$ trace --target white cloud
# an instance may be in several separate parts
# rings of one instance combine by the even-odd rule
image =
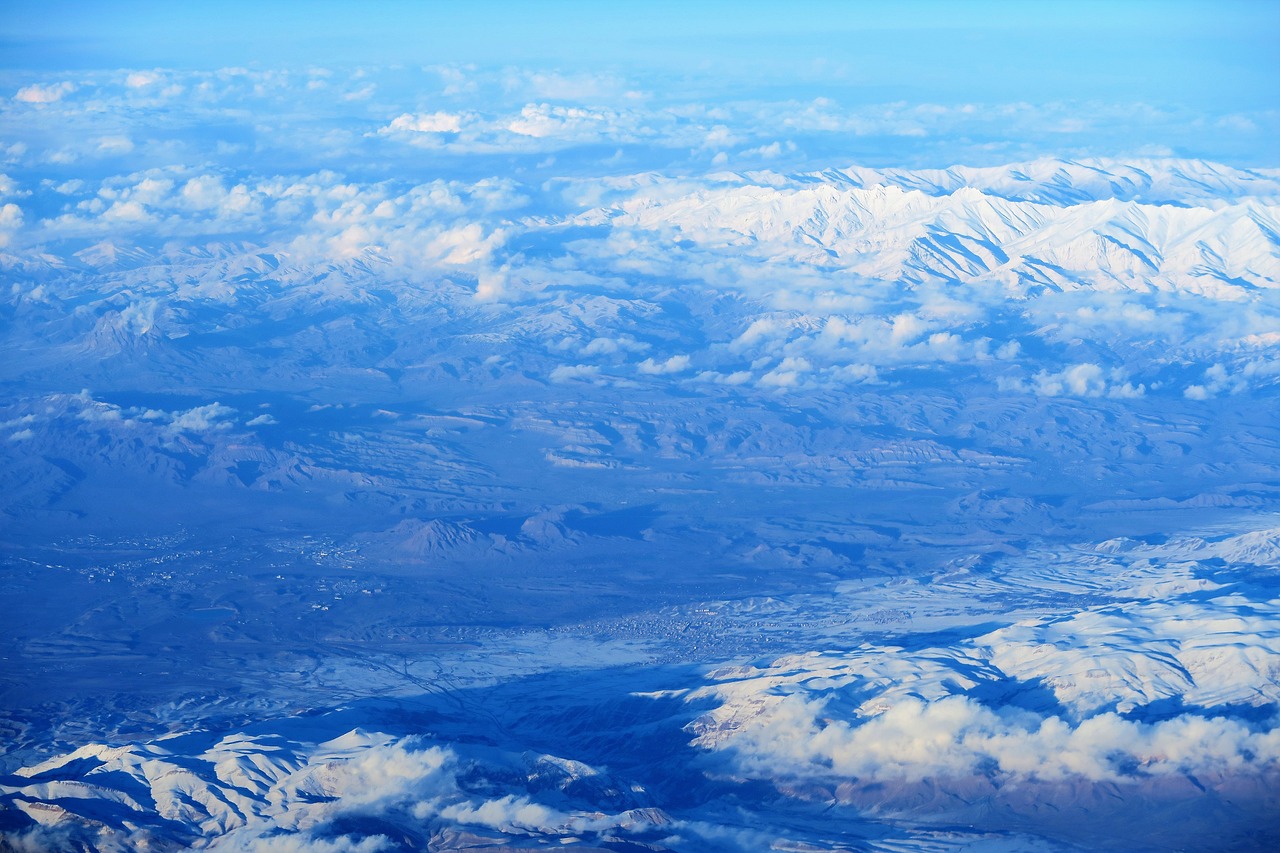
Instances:
[[[459,133],[462,128],[463,115],[437,111],[433,113],[403,114],[396,118],[385,128],[379,132],[405,131],[419,133]]]
[[[1129,398],[1144,396],[1147,389],[1145,384],[1132,384],[1123,368],[1106,369],[1095,363],[1076,363],[1057,371],[1041,370],[1028,382],[1017,378],[999,377],[998,384],[1001,390],[1035,393],[1042,396],[1059,396]]]
[[[996,351],[995,356],[999,359],[1008,361],[1017,357],[1021,350],[1021,344],[1015,340],[1011,340],[1000,346]]]
[[[841,381],[863,383],[875,383],[880,381],[879,372],[875,365],[861,364],[850,364],[837,367],[832,372],[835,378]]]
[[[1257,362],[1250,362],[1241,374],[1230,375],[1223,364],[1213,364],[1204,371],[1204,384],[1192,384],[1185,389],[1184,394],[1188,399],[1205,400],[1223,394],[1241,394],[1249,389],[1248,376],[1256,374],[1258,371]]]
[[[458,227],[446,228],[432,235],[422,247],[421,257],[428,259],[438,259],[447,264],[464,265],[482,260],[488,256],[496,245],[502,243],[503,235],[500,231],[486,233],[484,227],[477,223],[470,223]]]
[[[647,358],[638,364],[637,371],[643,374],[656,375],[677,373],[687,370],[691,361],[689,356],[681,354],[672,356],[664,361],[659,362],[651,358]]]
[[[183,201],[196,209],[206,210],[218,208],[226,197],[227,193],[221,178],[215,175],[199,175],[188,179],[179,193]]]
[[[235,414],[235,409],[215,402],[204,406],[196,407],[186,411],[172,413],[169,428],[175,431],[206,432],[213,430],[222,430],[229,429],[232,425],[225,420]]]
[[[157,205],[164,201],[174,186],[174,182],[170,179],[163,177],[148,175],[126,191],[127,198],[150,205]]]
[[[55,103],[75,90],[75,85],[67,81],[52,84],[33,84],[19,89],[15,96],[16,100],[27,103],[40,104]]]
[[[793,153],[797,150],[797,146],[792,141],[788,140],[784,142],[780,141],[775,141],[769,144],[743,150],[741,154],[745,156],[754,156],[763,159],[776,159],[786,153]]]
[[[788,388],[796,386],[802,383],[807,375],[813,370],[813,365],[806,359],[802,357],[786,357],[775,368],[761,376],[758,382],[761,386],[779,388]]]
[[[371,82],[357,89],[346,92],[341,96],[344,101],[357,101],[368,100],[376,92],[377,86]]]
[[[530,802],[527,798],[508,795],[496,800],[488,800],[478,803],[467,802],[447,806],[439,812],[444,818],[466,824],[487,826],[500,831],[543,830],[555,830],[568,824],[567,816],[550,808]]]
[[[456,756],[449,750],[435,745],[419,749],[416,742],[410,739],[377,747],[359,749],[352,755],[344,753],[339,759],[314,764],[311,778],[329,795],[340,798],[342,809],[348,810],[371,804],[382,804],[411,797],[418,798],[454,792],[454,784],[451,770]]]
[[[549,377],[552,382],[559,383],[564,383],[576,381],[593,381],[600,377],[600,367],[593,365],[577,364],[579,365],[561,365],[552,370]]]
[[[13,203],[6,203],[0,206],[0,248],[7,246],[11,241],[14,233],[22,227],[24,219],[23,213],[20,207]]]
[[[1105,393],[1107,385],[1102,368],[1098,364],[1084,363],[1070,366],[1057,373],[1040,372],[1035,379],[1037,392],[1046,396],[1055,396],[1066,393],[1078,396],[1101,396]]]
[[[477,286],[473,299],[478,302],[493,302],[500,301],[505,294],[508,275],[507,267],[496,269],[482,269],[477,276]]]
[[[636,339],[630,335],[625,334],[614,337],[597,337],[588,342],[581,350],[581,355],[591,355],[612,354],[620,352],[627,352],[638,353],[649,349],[649,345]]]
[[[701,144],[704,149],[718,150],[731,147],[739,143],[739,137],[724,124],[716,125],[705,132]]]
[[[1107,712],[1073,724],[1061,718],[1012,709],[994,710],[961,695],[929,701],[908,697],[896,701],[876,715],[855,724],[831,718],[822,703],[788,695],[769,710],[764,720],[731,739],[739,768],[769,778],[800,776],[852,779],[868,783],[897,781],[962,780],[985,775],[1004,781],[1062,782],[1076,777],[1095,782],[1137,781],[1148,777],[1181,774],[1263,773],[1280,768],[1280,730],[1254,731],[1239,721],[1186,714],[1159,722],[1141,724]]]
[[[505,128],[518,135],[539,138],[566,138],[575,139],[588,138],[607,131],[613,127],[615,117],[606,111],[541,103],[525,105],[517,117],[508,121]]]
[[[752,372],[743,370],[725,374],[714,371],[704,371],[697,374],[696,378],[701,381],[731,386],[743,385],[751,381],[753,377]]]
[[[402,849],[386,836],[376,835],[358,839],[345,835],[334,838],[315,837],[309,833],[284,834],[277,832],[257,830],[250,832],[233,833],[214,842],[208,849],[218,851],[238,851],[245,853],[379,853]]]
[[[137,744],[118,748],[89,744],[77,753],[53,759],[48,766],[68,766],[76,782],[112,798],[113,812],[103,823],[71,820],[56,828],[40,828],[21,838],[15,849],[71,849],[85,846],[134,847],[139,838],[130,828],[156,812],[171,820],[189,820],[201,848],[219,851],[273,851],[277,853],[378,853],[403,847],[375,830],[382,825],[397,835],[408,827],[429,837],[448,829],[474,831],[481,827],[514,838],[623,831],[674,826],[657,812],[630,811],[615,815],[594,811],[565,812],[522,793],[483,795],[474,793],[477,781],[487,789],[511,785],[513,767],[491,752],[483,760],[463,760],[453,748],[429,744],[416,737],[399,737],[357,729],[323,743],[300,743],[280,735],[268,735],[265,744],[252,734],[232,733],[196,754],[174,754],[171,744]],[[368,819],[375,835],[337,834],[345,822],[357,825]],[[43,781],[26,782],[30,774],[17,783],[38,799],[46,789]],[[82,804],[93,810],[94,798],[71,797],[65,806],[74,816]],[[73,760],[79,755],[94,756],[93,767]],[[76,843],[93,834],[95,844]]]
[[[101,219],[106,222],[114,224],[126,223],[141,223],[149,221],[153,218],[144,205],[137,201],[131,200],[127,201],[116,201],[102,214]]]
[[[151,71],[136,71],[128,74],[125,80],[125,86],[136,89],[143,88],[156,84],[162,80],[161,74]]]
[[[732,346],[737,349],[749,347],[759,341],[775,336],[778,332],[783,331],[787,328],[785,324],[773,317],[762,317],[751,321],[747,328],[734,339]]]

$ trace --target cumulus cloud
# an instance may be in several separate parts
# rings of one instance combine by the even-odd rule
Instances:
[[[180,196],[183,202],[198,210],[210,210],[218,208],[227,196],[227,192],[220,177],[216,175],[197,175],[187,180],[183,185],[180,191]]]
[[[704,371],[697,374],[696,380],[730,386],[734,386],[746,384],[752,380],[753,375],[750,371],[742,370],[726,374],[715,371]]]
[[[472,264],[489,256],[496,245],[501,243],[504,236],[502,232],[497,230],[487,232],[480,223],[469,223],[454,227],[446,227],[431,235],[423,245],[419,257],[429,261],[438,260],[446,264],[457,265]]]
[[[880,367],[986,362],[996,357],[1008,358],[1017,352],[1017,343],[1002,345],[994,356],[991,351],[992,340],[963,328],[940,328],[940,322],[919,311],[893,312],[878,316],[869,312],[858,315],[808,313],[788,318],[768,316],[754,320],[730,344],[730,351],[780,355],[791,360],[783,372],[794,375],[776,377],[780,384],[793,384],[801,373],[812,373],[814,379],[823,381],[839,377],[852,378],[857,372]]]
[[[1236,720],[1187,714],[1154,723],[1136,722],[1108,712],[1073,723],[1056,716],[1043,716],[1016,709],[992,709],[962,695],[930,701],[905,697],[875,716],[855,723],[829,717],[822,702],[791,695],[782,699],[769,713],[766,721],[730,739],[739,767],[768,777],[794,775],[875,782],[892,781],[919,782],[928,778],[961,780],[985,774],[1001,781],[1061,782],[1075,777],[1094,782],[1132,781],[1175,774],[1262,773],[1280,769],[1280,730],[1255,730]]]
[[[172,167],[106,179],[87,197],[90,186],[77,187],[59,215],[40,221],[38,229],[48,238],[109,236],[114,243],[124,239],[153,240],[156,236],[207,237],[251,231],[275,251],[289,253],[300,263],[352,260],[374,254],[407,270],[474,267],[488,259],[507,238],[500,224],[506,212],[528,202],[513,181],[487,178],[471,183],[436,181],[420,185],[349,183],[330,171],[290,178],[272,177],[230,181],[225,175]]]
[[[102,221],[113,224],[141,224],[151,221],[153,217],[144,204],[136,200],[119,200],[114,202],[101,215]]]
[[[1058,371],[1040,370],[1030,381],[1008,377],[998,377],[998,387],[1002,390],[1029,393],[1052,397],[1058,396],[1131,398],[1143,396],[1147,390],[1145,384],[1135,384],[1129,380],[1125,371],[1121,368],[1107,369],[1100,365],[1092,363],[1080,363],[1070,365]]]
[[[0,205],[0,248],[9,245],[15,232],[22,227],[24,218],[21,208],[16,204],[10,202]]]
[[[553,369],[549,376],[550,380],[555,383],[566,383],[576,381],[593,381],[599,378],[601,374],[600,367],[593,365],[579,364],[577,365],[560,365]]]
[[[473,297],[476,302],[496,302],[501,300],[505,294],[508,276],[508,269],[504,267],[499,269],[482,269],[477,276],[477,286]]]
[[[378,830],[433,837],[443,830],[488,831],[520,839],[651,829],[665,817],[655,810],[626,811],[619,814],[562,810],[566,800],[557,792],[557,806],[543,804],[528,792],[495,793],[528,770],[521,758],[510,763],[489,749],[484,759],[463,756],[454,748],[414,736],[400,737],[357,729],[322,743],[296,742],[286,728],[263,743],[253,736],[235,732],[193,754],[173,753],[171,745],[138,744],[121,747],[86,746],[77,752],[19,772],[17,787],[38,796],[46,781],[23,782],[48,767],[64,767],[63,773],[99,792],[115,794],[112,811],[100,822],[65,821],[62,825],[18,834],[17,849],[76,849],[92,834],[95,846],[145,847],[146,828],[154,825],[153,811],[170,820],[188,820],[201,848],[223,851],[277,851],[283,853],[368,853],[404,849]],[[92,811],[97,799],[76,797],[64,802],[74,816],[82,802]],[[371,831],[356,829],[366,821]],[[97,760],[76,762],[83,755]]]
[[[491,827],[500,831],[543,830],[555,831],[561,828],[568,828],[569,821],[567,815],[542,805],[533,803],[526,798],[513,795],[508,795],[498,799],[488,800],[479,803],[469,802],[448,805],[439,812],[442,817],[466,824]]]
[[[834,368],[832,373],[837,379],[845,382],[864,383],[877,383],[880,379],[879,371],[874,365],[864,364],[847,364]]]
[[[463,115],[438,111],[433,113],[403,114],[399,116],[379,132],[388,132],[405,131],[417,133],[459,133],[462,128]]]
[[[310,833],[284,833],[260,830],[234,832],[213,842],[207,849],[218,851],[240,851],[244,853],[343,853],[379,853],[403,849],[384,835],[377,835],[360,838],[344,835],[334,838],[316,837]]]
[[[789,388],[800,384],[813,369],[813,365],[806,359],[802,357],[786,357],[777,366],[760,377],[758,382],[761,386],[777,388]]]
[[[82,239],[145,246],[247,239],[250,251],[287,257],[290,266],[335,263],[350,271],[374,265],[412,281],[430,273],[475,282],[474,303],[533,298],[542,282],[670,280],[757,300],[688,356],[709,381],[741,381],[745,372],[768,387],[815,388],[840,382],[893,381],[926,369],[947,376],[973,376],[1024,393],[1092,398],[1152,395],[1161,387],[1200,400],[1260,385],[1263,373],[1247,374],[1241,358],[1267,362],[1277,318],[1265,295],[1279,278],[1265,235],[1240,207],[1241,199],[1275,200],[1280,183],[1268,170],[1248,172],[1186,161],[1132,164],[1044,159],[1002,166],[921,170],[853,167],[801,176],[787,171],[815,133],[941,134],[962,125],[1036,120],[1049,128],[1072,111],[1062,105],[842,105],[826,99],[712,105],[644,95],[631,80],[594,80],[561,73],[452,67],[428,69],[428,87],[385,111],[363,134],[342,128],[286,127],[291,105],[318,106],[381,80],[374,71],[342,81],[320,68],[298,75],[230,68],[215,72],[118,71],[66,81],[44,78],[28,94],[64,95],[79,86],[118,122],[85,124],[71,105],[27,112],[33,121],[68,121],[64,139],[46,126],[29,162],[153,158],[160,143],[149,123],[166,87],[183,85],[191,97],[162,107],[224,118],[233,132],[223,138],[175,143],[173,163],[211,163],[57,182],[40,206],[0,199],[0,244],[35,246]],[[512,152],[503,176],[471,181],[359,181],[320,169],[262,175],[252,164],[278,162],[286,148],[309,162],[341,162],[333,155],[411,157],[407,143],[445,148],[452,154]],[[770,171],[690,175],[664,177],[633,143],[702,160],[715,154],[770,161]],[[583,360],[634,351],[642,374],[673,371],[678,364],[600,332],[576,353]],[[552,154],[583,143],[604,144],[645,168],[628,176],[584,158]],[[270,110],[282,134],[243,133],[254,110]],[[1201,372],[1218,362],[1229,378]],[[543,259],[521,247],[549,248]],[[390,84],[377,91],[394,105]],[[1081,204],[1094,196],[1117,204]]]
[[[790,655],[763,667],[727,667],[690,698],[717,696],[721,705],[690,726],[699,746],[719,753],[740,773],[781,782],[847,783],[864,788],[927,783],[944,792],[960,793],[980,779],[998,793],[1038,784],[1037,804],[1075,798],[1074,782],[1144,785],[1175,777],[1190,777],[1207,787],[1270,779],[1280,772],[1280,721],[1235,710],[1248,705],[1265,712],[1280,696],[1274,676],[1280,657],[1275,605],[1224,591],[1207,598],[1200,583],[1162,588],[1163,601],[1152,601],[1149,579],[1171,580],[1168,567],[1177,560],[1215,556],[1263,563],[1273,558],[1275,530],[1264,530],[1209,542],[1195,537],[1154,547],[1110,542],[1104,553],[1119,554],[1110,588],[1130,599],[1073,612],[1022,620],[973,639],[925,649],[864,644],[850,650]],[[1071,558],[1041,554],[1021,569],[1070,589],[1097,589],[1098,565],[1071,567]],[[1030,708],[992,704],[990,697],[1016,697],[1032,686],[1052,693],[1052,700]],[[1154,709],[1173,702],[1180,711],[1171,716]],[[958,590],[938,593],[950,601]]]
[[[609,111],[542,103],[525,105],[518,116],[507,122],[506,128],[515,134],[542,139],[547,137],[579,139],[591,137],[608,130],[615,125],[615,116]]]
[[[1046,396],[1055,396],[1066,393],[1078,396],[1102,396],[1108,390],[1103,368],[1096,364],[1085,363],[1072,365],[1057,373],[1041,372],[1035,378],[1036,392]]]
[[[44,104],[57,102],[67,95],[75,91],[75,85],[68,81],[63,81],[58,83],[42,84],[33,84],[19,89],[14,97],[18,101],[35,104]]]
[[[452,769],[455,756],[450,750],[437,746],[424,746],[412,739],[366,748],[361,738],[360,748],[352,750],[344,749],[331,758],[326,757],[323,745],[306,777],[294,781],[302,787],[316,787],[324,795],[340,799],[342,810],[354,810],[373,804],[385,805],[391,802],[452,794],[456,789]]]
[[[595,337],[584,346],[580,352],[584,355],[591,355],[612,354],[620,352],[627,352],[638,353],[649,349],[649,345],[627,334],[623,334],[615,337]],[[646,359],[648,363],[653,359]]]
[[[153,85],[161,81],[162,77],[159,73],[152,71],[136,71],[128,74],[125,79],[125,85],[130,88],[136,89],[143,88]]]
[[[656,361],[652,358],[647,358],[637,365],[638,373],[653,375],[672,374],[682,372],[688,369],[691,361],[690,356],[681,354],[672,356],[662,361]]]
[[[49,826],[40,825],[19,831],[6,832],[4,839],[7,848],[12,849],[13,853],[49,853],[56,850],[70,850],[82,846],[72,827],[55,825]]]
[[[1271,360],[1253,359],[1236,365],[1234,371],[1229,371],[1224,364],[1213,364],[1205,370],[1202,383],[1189,385],[1184,391],[1184,396],[1190,399],[1205,400],[1224,394],[1235,395],[1245,393],[1256,383],[1265,382],[1280,374],[1280,363]]]
[[[229,429],[232,425],[226,420],[237,412],[234,408],[216,402],[204,406],[196,407],[186,411],[171,413],[169,427],[175,431],[204,432],[214,430],[222,430]]]

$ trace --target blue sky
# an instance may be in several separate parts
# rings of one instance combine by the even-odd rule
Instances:
[[[540,2],[229,2],[185,4],[145,0],[117,3],[13,0],[0,5],[0,92],[13,96],[28,85],[66,88],[59,107],[24,107],[9,116],[6,136],[36,152],[46,145],[56,152],[108,124],[130,139],[164,125],[185,138],[233,123],[242,128],[221,140],[232,144],[290,113],[296,126],[272,135],[299,139],[280,162],[311,162],[345,170],[376,161],[348,145],[341,157],[320,157],[306,129],[323,122],[333,132],[372,133],[402,113],[447,111],[498,118],[541,104],[615,110],[650,134],[596,134],[602,157],[637,139],[689,152],[679,126],[694,110],[707,134],[722,124],[744,151],[776,143],[795,145],[791,168],[819,168],[855,160],[876,165],[935,166],[1005,162],[1042,156],[1180,156],[1254,167],[1280,164],[1280,2],[1006,2],[797,2],[606,3],[559,0]],[[300,86],[306,74],[325,69],[331,86],[311,92],[288,91],[281,79],[259,80],[252,92],[275,91],[278,101],[241,101],[232,87],[214,116],[205,101],[192,101],[198,74],[234,67],[260,74],[289,69]],[[113,102],[122,70],[164,70],[165,104]],[[697,168],[698,155],[645,157],[632,143],[620,168]],[[494,169],[496,164],[471,156],[493,148],[481,144],[448,168]],[[139,168],[157,153],[138,145],[133,156]],[[63,154],[31,155],[55,163]],[[251,123],[245,110],[266,110]]]
[[[9,0],[2,11],[3,62],[12,68],[199,67],[357,62],[518,64],[637,68],[690,73],[727,87],[779,84],[853,87],[890,97],[979,100],[1065,98],[1124,98],[1206,104],[1224,99],[1242,108],[1276,107],[1280,76],[1280,3],[1254,0],[1227,2],[940,2],[856,3],[676,2],[607,3],[555,0],[548,2],[343,2],[271,3],[235,1],[195,4],[156,2],[89,3]]]

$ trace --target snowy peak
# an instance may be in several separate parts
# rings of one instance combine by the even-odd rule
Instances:
[[[75,258],[85,265],[103,271],[127,267],[139,266],[151,260],[152,254],[141,248],[121,246],[109,241],[102,241],[73,254]]]
[[[614,226],[668,234],[716,253],[743,252],[761,258],[848,269],[870,278],[917,283],[987,281],[1021,293],[1047,284],[1055,289],[1154,290],[1192,292],[1230,300],[1241,299],[1250,290],[1280,286],[1280,207],[1249,192],[1266,190],[1266,199],[1280,198],[1280,182],[1262,173],[1236,173],[1223,167],[1163,164],[1158,183],[1146,169],[1133,166],[1106,173],[1097,165],[1044,161],[999,169],[883,174],[865,170],[820,173],[783,185],[743,183],[716,186],[676,195],[642,189],[602,216],[588,217]],[[1186,185],[1199,189],[1188,197],[1205,202],[1180,207],[1136,200],[1145,195],[1128,189],[1139,185],[1174,189]],[[1038,187],[1034,193],[1006,192],[1010,183]]]
[[[1087,201],[1109,199],[1167,205],[1212,204],[1253,199],[1274,205],[1280,197],[1280,169],[1240,170],[1207,161],[1168,158],[1125,161],[1096,158],[1073,160],[1047,158],[1025,163],[991,167],[956,166],[937,170],[876,169],[856,166],[801,176],[801,180],[807,179],[859,188],[886,185],[918,190],[930,195],[948,195],[967,187],[1014,201],[1028,201],[1057,205],[1070,205]]]

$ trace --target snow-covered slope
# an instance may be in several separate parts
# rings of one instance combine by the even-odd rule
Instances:
[[[1203,161],[1168,158],[1124,161],[1096,158],[1074,160],[1044,159],[1023,163],[979,168],[958,166],[942,170],[875,169],[862,167],[829,170],[813,175],[814,180],[857,187],[882,185],[919,190],[931,195],[947,195],[968,186],[987,194],[1015,201],[1030,201],[1062,206],[1088,201],[1111,199],[1175,206],[1218,205],[1252,199],[1271,205],[1280,199],[1280,171],[1273,169],[1238,169]]]
[[[916,187],[906,180],[849,186],[839,181],[787,181],[778,186],[744,184],[697,191],[673,197],[642,192],[587,222],[606,216],[613,228],[638,228],[761,259],[787,259],[850,271],[866,277],[917,284],[927,281],[981,282],[999,285],[1012,294],[1042,288],[1074,290],[1079,288],[1188,291],[1223,299],[1242,299],[1250,289],[1280,286],[1280,210],[1272,195],[1264,201],[1249,197],[1188,206],[1158,204],[1089,191],[1087,183],[1075,193],[1048,199],[1010,198],[965,181],[959,172],[946,193],[936,186]]]
[[[5,583],[0,585],[0,849],[465,850],[540,848],[625,851],[886,850],[1266,849],[1278,832],[1280,500],[1280,232],[1276,173],[1183,160],[1044,161],[980,169],[642,174],[426,181],[160,170],[31,189],[33,205],[0,255],[0,485]]]

